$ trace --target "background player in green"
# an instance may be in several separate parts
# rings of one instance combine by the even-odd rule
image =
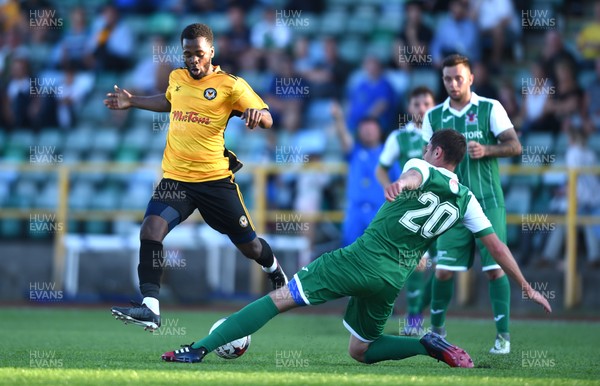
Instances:
[[[399,180],[386,188],[386,200],[363,235],[348,247],[326,253],[296,273],[287,285],[252,303],[228,318],[207,337],[177,350],[164,353],[161,359],[172,362],[200,362],[207,354],[223,344],[255,332],[278,314],[300,306],[321,304],[334,299],[351,295],[343,322],[350,332],[349,355],[359,362],[372,363],[387,360],[399,360],[416,355],[429,355],[454,367],[473,367],[473,362],[465,351],[448,343],[440,335],[430,332],[420,338],[384,335],[383,330],[399,291],[414,268],[415,264],[404,264],[403,257],[411,256],[418,261],[423,253],[409,253],[413,251],[424,251],[442,233],[460,221],[482,241],[502,267],[522,288],[529,298],[540,304],[550,313],[551,308],[546,299],[528,284],[506,245],[499,240],[475,197],[467,188],[459,183],[456,175],[452,171],[466,153],[466,142],[463,136],[454,130],[440,130],[433,135],[422,160],[412,159],[407,163]]]
[[[423,141],[428,142],[434,132],[443,128],[452,128],[463,134],[468,142],[468,156],[457,166],[457,173],[463,184],[471,190],[480,203],[484,212],[491,222],[501,241],[506,242],[506,217],[503,193],[500,182],[497,157],[509,157],[521,154],[521,145],[513,126],[505,110],[498,101],[480,96],[471,91],[473,76],[468,58],[460,55],[452,55],[444,59],[442,66],[444,84],[449,97],[441,104],[428,111],[423,120]],[[436,272],[433,286],[431,306],[431,318],[432,330],[445,337],[445,314],[453,293],[454,283],[454,272],[467,270],[472,266],[475,247],[476,244],[481,254],[482,268],[489,280],[489,291],[497,333],[494,345],[490,352],[496,354],[508,354],[510,350],[509,319],[510,307],[510,287],[507,277],[488,251],[483,246],[481,242],[474,239],[466,228],[459,224],[438,239],[437,246],[438,250]]]
[[[421,86],[413,89],[410,94],[408,106],[408,117],[402,121],[407,123],[399,129],[393,131],[388,137],[379,158],[379,163],[376,169],[376,176],[381,186],[385,189],[392,183],[389,176],[389,170],[397,161],[401,168],[412,158],[421,158],[423,154],[422,137],[422,121],[426,111],[434,107],[434,94],[428,87]],[[426,264],[422,264],[415,269],[406,282],[406,293],[408,308],[408,314],[404,322],[403,334],[408,335],[424,335],[424,327],[422,310],[430,304],[433,274],[424,282]],[[437,253],[433,245],[426,254],[427,258],[434,258]]]

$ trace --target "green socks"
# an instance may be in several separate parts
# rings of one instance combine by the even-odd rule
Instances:
[[[441,281],[436,278],[433,279],[431,309],[431,324],[435,327],[442,327],[445,323],[445,316],[448,306],[453,295],[454,287],[454,276],[450,279],[445,281]]]
[[[424,346],[420,343],[418,338],[384,335],[371,343],[365,354],[365,363],[369,364],[387,360],[399,360],[417,355],[428,355],[428,354]]]
[[[421,302],[424,273],[416,270],[414,270],[407,279],[406,284],[408,311],[409,315],[421,314],[421,310],[420,306]]]
[[[433,281],[435,274],[436,273],[432,273],[427,280],[424,285],[422,290],[421,301],[419,305],[419,309],[421,313],[423,309],[427,308],[430,304],[432,296],[432,291]]]
[[[509,281],[506,275],[503,276],[495,280],[489,280],[489,292],[495,321],[498,334],[507,334],[509,331],[510,296],[510,286]]]
[[[255,332],[265,325],[268,321],[277,315],[279,311],[272,300],[269,295],[267,295],[251,303],[239,311],[233,314],[209,335],[193,344],[192,348],[197,349],[203,346],[209,353],[218,347],[232,341],[251,334]]]

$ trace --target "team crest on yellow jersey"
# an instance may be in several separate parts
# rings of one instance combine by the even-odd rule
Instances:
[[[216,89],[212,88],[206,88],[204,92],[204,97],[208,100],[212,100],[217,96],[217,92]]]

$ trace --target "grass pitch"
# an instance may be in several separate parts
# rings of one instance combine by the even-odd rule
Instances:
[[[457,319],[448,320],[449,341],[468,350],[475,363],[475,369],[454,369],[429,357],[419,356],[400,361],[389,361],[369,366],[355,362],[347,355],[348,334],[341,322],[341,316],[319,315],[297,313],[280,315],[252,336],[252,343],[247,353],[239,359],[224,360],[211,353],[201,364],[175,364],[159,361],[162,353],[203,337],[216,320],[227,315],[223,313],[173,310],[163,310],[163,325],[157,333],[149,333],[136,326],[125,326],[111,317],[109,310],[46,308],[5,308],[0,312],[2,329],[0,363],[0,385],[167,385],[397,385],[401,384],[436,385],[600,385],[600,324],[579,322],[513,321],[511,325],[512,351],[509,356],[488,355],[495,332],[492,321]],[[398,321],[397,317],[388,322],[387,333],[398,333]]]

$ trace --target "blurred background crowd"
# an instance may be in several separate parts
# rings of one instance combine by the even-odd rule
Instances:
[[[165,92],[170,70],[181,66],[180,32],[187,23],[204,22],[214,29],[216,54],[213,62],[228,72],[243,77],[268,104],[274,119],[274,129],[266,133],[249,132],[237,118],[231,120],[226,133],[226,144],[246,163],[269,162],[288,168],[291,172],[269,175],[267,192],[269,209],[288,209],[304,213],[345,209],[346,176],[327,173],[327,169],[310,174],[296,175],[293,170],[311,162],[347,162],[348,156],[335,124],[337,119],[353,137],[364,118],[375,118],[375,143],[380,145],[388,134],[408,123],[407,100],[411,90],[420,85],[432,89],[438,104],[446,98],[439,65],[445,55],[458,52],[472,59],[475,79],[473,92],[501,101],[524,144],[524,156],[502,162],[526,166],[597,164],[594,153],[600,151],[600,2],[577,0],[487,0],[413,1],[391,0],[267,0],[227,1],[205,0],[88,0],[4,0],[0,2],[0,154],[3,164],[33,163],[32,156],[51,156],[40,163],[139,162],[147,166],[125,175],[91,172],[73,173],[70,183],[69,206],[72,210],[99,209],[144,210],[157,178],[168,122],[168,115],[141,111],[108,111],[101,102],[115,84],[141,96]],[[565,174],[502,176],[508,213],[565,213]],[[0,208],[55,208],[58,197],[56,174],[0,170]],[[524,262],[535,255],[537,264],[552,264],[559,258],[563,236],[558,232],[530,231],[514,224],[509,227],[509,242]],[[127,231],[137,223],[122,216],[111,220],[72,220],[69,232],[107,233]],[[597,177],[588,176],[577,187],[582,212],[598,213]],[[341,239],[338,225],[325,222],[312,229],[311,240],[326,250]],[[34,238],[24,220],[0,217],[1,238]],[[587,227],[581,249],[594,267],[600,257],[596,228]],[[252,174],[246,168],[236,176],[249,207],[253,208]]]

